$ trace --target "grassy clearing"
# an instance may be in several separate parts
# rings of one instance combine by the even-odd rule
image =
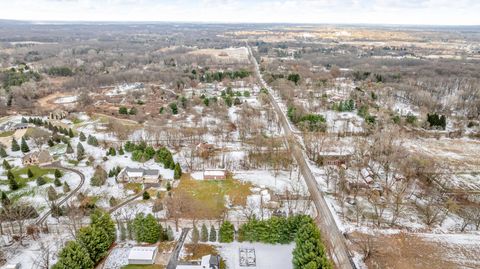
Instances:
[[[135,183],[129,182],[131,183],[125,183],[125,189],[135,191],[133,192],[137,193],[141,192],[143,188],[142,189],[142,184],[140,183]]]
[[[5,131],[7,132],[2,132],[0,133],[0,137],[7,137],[11,136],[16,132],[14,131]]]
[[[38,177],[47,175],[48,174],[54,174],[54,169],[43,168],[36,166],[29,166],[27,167],[19,168],[15,168],[11,171],[14,175],[16,180],[21,188],[25,186],[26,186],[27,182],[29,182],[37,179]],[[29,168],[32,172],[34,176],[30,178],[28,178],[27,174]],[[8,180],[0,180],[0,185],[8,185]],[[54,181],[49,177],[45,177],[46,183]]]
[[[182,259],[182,261],[194,261],[199,260],[204,256],[212,254],[213,255],[217,255],[218,253],[217,249],[214,246],[206,244],[185,244],[184,247],[185,255]]]
[[[34,128],[28,128],[25,134],[25,136],[35,138],[48,138],[52,136],[52,135],[50,132],[43,129],[36,127],[32,127]]]
[[[189,203],[196,203],[201,205],[201,213],[197,212],[205,218],[215,218],[221,215],[225,210],[225,196],[228,195],[231,203],[234,206],[245,206],[246,204],[247,196],[251,194],[251,189],[252,185],[249,183],[245,183],[229,178],[225,180],[208,180],[202,181],[194,180],[184,177],[180,182],[179,186],[174,191],[184,192],[188,194],[190,199]]]

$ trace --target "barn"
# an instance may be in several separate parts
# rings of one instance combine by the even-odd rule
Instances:
[[[153,246],[154,247],[133,247],[130,251],[128,258],[128,264],[154,264],[156,255],[158,250],[157,247]]]

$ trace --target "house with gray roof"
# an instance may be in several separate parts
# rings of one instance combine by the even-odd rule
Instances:
[[[160,171],[157,169],[151,169],[135,168],[127,167],[123,169],[120,172],[117,177],[117,181],[122,182],[127,182],[147,184],[154,184],[159,183],[161,178]]]

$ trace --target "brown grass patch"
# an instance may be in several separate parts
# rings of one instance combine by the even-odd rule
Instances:
[[[184,246],[185,256],[181,259],[184,261],[194,261],[199,260],[204,256],[212,254],[217,256],[218,252],[215,246],[206,244],[185,244]]]

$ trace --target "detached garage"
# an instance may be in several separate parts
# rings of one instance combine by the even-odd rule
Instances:
[[[158,250],[157,247],[133,247],[130,251],[128,258],[128,264],[154,264],[156,255]]]

